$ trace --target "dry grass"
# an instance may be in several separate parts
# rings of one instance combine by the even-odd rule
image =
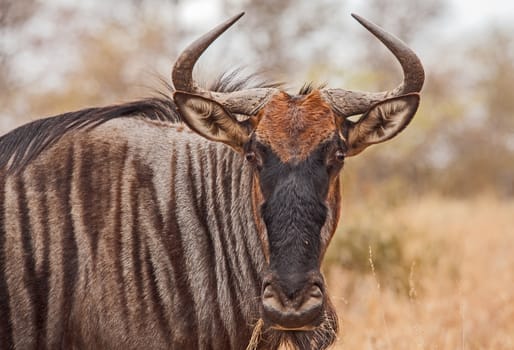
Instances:
[[[345,206],[341,229],[328,256],[327,278],[332,299],[338,310],[341,326],[340,338],[333,349],[514,349],[514,203],[483,196],[474,200],[451,200],[434,197],[428,197],[389,208],[375,204],[371,208],[352,203]],[[349,234],[362,234],[349,228],[363,226],[377,233],[364,248],[367,252],[367,261],[348,263],[352,257],[338,260]],[[396,237],[392,249],[386,244],[378,244],[376,240],[390,242],[389,236]],[[360,250],[354,255],[357,259],[363,254]],[[391,259],[390,251],[396,252]]]

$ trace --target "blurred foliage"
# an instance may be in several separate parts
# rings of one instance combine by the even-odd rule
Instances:
[[[385,189],[381,185],[381,190],[365,194],[366,199],[361,201],[346,197],[343,204],[343,215],[340,226],[334,235],[324,260],[324,268],[327,272],[336,265],[359,275],[374,275],[378,283],[404,296],[409,296],[410,280],[414,264],[418,274],[429,274],[438,264],[439,257],[449,253],[447,243],[435,237],[420,225],[413,226],[403,215],[397,215],[396,211],[401,211],[407,204],[411,204],[412,200],[407,201],[403,198],[398,198],[399,189],[392,185],[392,189]],[[455,266],[446,266],[447,270],[455,271]],[[418,292],[423,293],[422,286],[418,286]],[[348,285],[346,289],[351,289],[352,285]]]
[[[306,78],[319,78],[315,76],[305,77],[310,68],[320,68],[330,64],[334,50],[333,45],[334,33],[341,28],[341,20],[338,15],[344,7],[341,1],[328,0],[306,1],[283,0],[279,1],[269,0],[222,0],[223,9],[227,16],[231,15],[239,8],[243,9],[248,15],[244,20],[244,25],[238,26],[236,35],[244,39],[240,41],[244,44],[243,50],[255,58],[263,71],[270,72],[275,79],[302,84]]]
[[[334,349],[492,349],[512,349],[514,338],[514,290],[512,286],[512,272],[514,268],[513,248],[514,200],[505,200],[486,195],[466,199],[427,195],[406,201],[400,206],[389,207],[375,199],[349,203],[344,207],[341,230],[337,232],[326,256],[331,263],[325,270],[330,294],[341,320],[340,340]],[[373,275],[369,261],[368,243],[371,247],[375,271]],[[342,239],[342,235],[351,235],[352,239]]]
[[[383,228],[379,229],[378,225],[367,223],[361,223],[357,225],[346,226],[336,234],[330,248],[329,253],[324,261],[324,266],[328,271],[334,264],[341,266],[347,270],[356,272],[360,274],[370,274],[375,273],[380,284],[391,287],[401,293],[408,292],[409,271],[412,261],[420,261],[420,257],[406,257],[401,231],[401,229],[389,231]]]
[[[7,0],[0,0],[0,39],[4,38],[14,31],[19,30],[28,20],[34,16],[38,8],[38,5],[35,0],[21,0],[17,1]],[[9,106],[18,96],[18,88],[16,80],[11,75],[9,62],[16,59],[16,54],[19,54],[19,51],[12,52],[8,50],[2,40],[0,40],[0,117],[3,115],[2,110],[9,110]],[[0,126],[3,124],[0,120]],[[0,133],[2,131],[0,127]]]
[[[37,9],[37,5],[35,0],[21,0],[17,1],[7,0],[0,0],[0,30],[9,27],[16,27],[24,23],[28,19],[33,16]]]

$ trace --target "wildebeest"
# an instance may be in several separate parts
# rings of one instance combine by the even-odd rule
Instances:
[[[177,60],[172,70],[173,97],[159,97],[108,107],[86,109],[28,123],[0,138],[0,348],[9,349],[244,349],[249,345],[261,349],[277,349],[282,343],[298,349],[324,349],[334,342],[338,328],[336,314],[329,300],[320,266],[338,221],[340,208],[339,174],[346,158],[357,154],[370,145],[388,140],[404,129],[417,110],[424,77],[423,67],[414,52],[397,38],[358,16],[353,16],[389,48],[401,64],[405,76],[401,85],[390,91],[373,93],[324,88],[306,88],[292,96],[271,83],[251,86],[228,75],[210,89],[199,86],[192,78],[193,66],[204,50],[243,14],[238,15],[209,32],[186,48]],[[363,114],[358,121],[351,121],[348,116]]]

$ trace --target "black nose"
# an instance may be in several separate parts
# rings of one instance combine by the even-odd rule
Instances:
[[[322,278],[316,274],[310,276],[302,279],[294,278],[279,279],[278,277],[270,276],[264,280],[262,297],[263,315],[265,321],[274,327],[284,329],[310,329],[314,328],[320,324],[323,312],[324,298]]]

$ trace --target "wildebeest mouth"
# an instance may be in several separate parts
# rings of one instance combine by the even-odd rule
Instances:
[[[288,288],[283,288],[283,284],[279,282],[277,278],[272,275],[265,278],[261,300],[262,300],[262,315],[265,322],[270,328],[285,330],[312,330],[318,327],[322,323],[325,306],[325,298],[323,290],[323,282],[320,273],[310,273],[306,279],[294,289]]]

